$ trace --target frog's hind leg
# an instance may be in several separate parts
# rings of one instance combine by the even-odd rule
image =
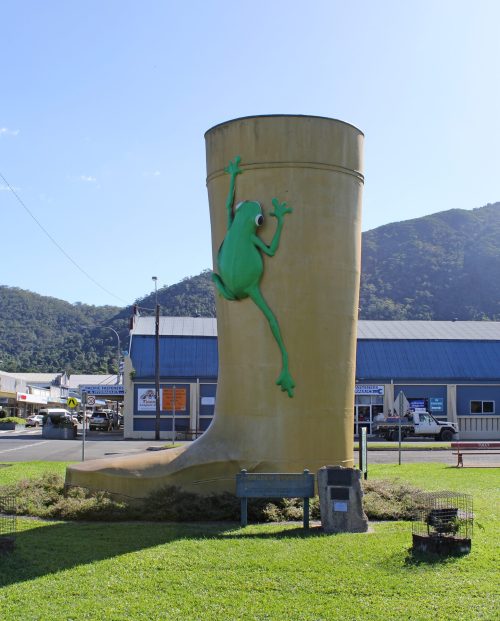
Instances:
[[[229,290],[223,282],[219,275],[215,273],[212,273],[212,280],[215,284],[219,292],[224,298],[228,300],[233,301],[237,299],[233,293]]]
[[[289,397],[293,397],[293,390],[295,386],[295,382],[290,374],[288,367],[288,355],[283,342],[278,321],[262,295],[257,285],[248,292],[249,296],[264,314],[268,321],[274,337],[279,346],[282,357],[282,370],[276,384],[281,386],[281,390],[288,393]]]

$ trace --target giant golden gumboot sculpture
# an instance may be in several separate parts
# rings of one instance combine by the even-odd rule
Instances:
[[[67,483],[139,498],[162,485],[175,485],[203,494],[235,489],[235,475],[241,468],[259,472],[300,472],[307,467],[313,472],[325,465],[353,466],[353,413],[357,316],[360,276],[362,167],[363,134],[351,125],[329,118],[279,115],[242,118],[218,125],[206,133],[207,173],[217,300],[219,370],[215,418],[207,432],[190,446],[172,450],[91,461],[67,468]],[[248,266],[250,257],[263,268]]]

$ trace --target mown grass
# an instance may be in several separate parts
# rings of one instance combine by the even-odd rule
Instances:
[[[29,479],[47,474],[56,474],[64,477],[65,475],[67,466],[74,462],[56,462],[35,461],[31,462],[13,462],[9,463],[3,462],[0,463],[0,486],[10,485],[24,479]]]
[[[412,540],[408,522],[376,523],[372,534],[325,536],[313,528],[309,534],[293,525],[269,524],[238,528],[235,524],[91,523],[49,522],[20,519],[15,553],[0,557],[0,617],[2,621],[61,620],[133,621],[138,620],[251,620],[330,621],[397,620],[404,621],[498,619],[498,470],[456,469],[437,464],[371,465],[369,478],[400,478],[425,489],[454,489],[473,493],[476,517],[482,528],[476,528],[471,555],[447,560],[414,560],[408,552]]]

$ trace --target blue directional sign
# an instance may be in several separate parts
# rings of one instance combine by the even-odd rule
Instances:
[[[103,396],[124,396],[125,392],[123,385],[118,385],[80,385],[79,388],[81,392],[86,392],[87,394]]]
[[[429,401],[430,411],[433,412],[442,412],[444,409],[444,399],[442,398],[433,398],[431,397]]]

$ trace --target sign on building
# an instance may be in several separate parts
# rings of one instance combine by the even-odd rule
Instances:
[[[433,398],[431,397],[429,401],[429,405],[431,413],[432,412],[443,412],[444,408],[444,399],[442,398]]]
[[[375,395],[384,396],[384,385],[369,385],[355,384],[355,395]]]
[[[137,411],[156,411],[156,407],[155,388],[138,388],[137,393]]]
[[[187,395],[186,388],[179,388],[175,387],[175,411],[177,412],[186,411]],[[162,393],[162,411],[173,411],[174,407],[174,388],[163,388]]]
[[[87,392],[87,394],[99,395],[100,396],[123,396],[125,393],[124,386],[115,384],[116,385],[102,385],[80,385],[79,387],[81,392]]]

